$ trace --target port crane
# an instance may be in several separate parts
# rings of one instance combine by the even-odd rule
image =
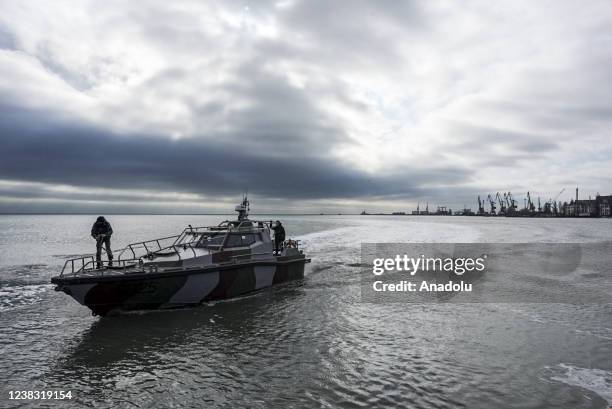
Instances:
[[[556,196],[553,200],[552,198],[552,201],[556,202],[557,200],[560,196],[565,190],[565,188],[563,188]]]
[[[490,207],[490,215],[496,215],[496,204],[494,200],[492,198],[490,194],[488,194],[487,199],[489,201]]]
[[[556,213],[556,202],[553,202],[552,199],[548,199],[550,200],[544,203],[543,212],[545,214],[551,214]]]
[[[527,200],[526,207],[529,212],[535,212],[535,205],[532,200],[530,194],[529,190],[527,193]]]
[[[501,215],[505,215],[506,213],[506,207],[505,202],[499,192],[497,192],[496,196],[496,200],[498,201],[500,206],[500,210],[499,214]]]
[[[481,201],[481,199],[479,195],[478,196],[478,214],[481,215],[485,214],[484,205],[484,200]]]
[[[551,198],[544,204],[544,213],[557,215],[558,213],[557,200],[561,194],[565,191],[564,187],[555,197],[555,199]]]
[[[563,188],[557,195],[553,200],[553,204],[554,214],[558,214],[558,210],[559,210],[561,206],[561,204],[559,201],[559,209],[557,207],[557,200],[560,196],[565,190],[565,188]]]
[[[516,209],[516,200],[512,197],[512,193],[508,192],[507,198],[509,202],[508,205],[509,210],[511,211],[515,211]]]

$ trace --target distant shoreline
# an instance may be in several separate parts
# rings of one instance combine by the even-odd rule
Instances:
[[[235,216],[235,213],[116,213],[103,212],[99,213],[0,213],[0,216],[9,215],[64,215],[73,216],[77,215],[96,216],[102,214],[112,216],[139,216],[143,215],[150,216],[154,215],[167,216]],[[265,213],[253,214],[252,212],[251,216],[358,216],[361,214],[355,213],[344,213],[340,214],[332,213]],[[387,215],[391,216],[391,214],[383,214]],[[373,214],[376,215],[383,215],[381,214]]]
[[[217,216],[232,217],[236,215],[232,213],[112,213],[103,212],[99,213],[0,213],[0,216],[90,216],[95,217],[101,214],[108,216]],[[406,217],[466,217],[472,218],[477,217],[484,217],[477,215],[438,215],[434,214],[424,215],[377,213],[364,215],[359,213],[261,213],[259,214],[250,214],[254,219],[259,218],[266,218],[269,216],[277,217],[284,216],[379,216],[392,216],[405,218]],[[610,219],[610,217],[588,217],[566,216],[548,217],[528,216],[510,217],[510,218],[527,219]],[[489,216],[486,218],[508,218],[503,216]]]

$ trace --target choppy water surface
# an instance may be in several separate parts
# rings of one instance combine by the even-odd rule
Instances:
[[[367,304],[360,301],[359,272],[360,242],[594,242],[612,240],[612,220],[510,219],[447,217],[394,217],[324,216],[283,217],[288,235],[299,238],[312,261],[304,280],[279,286],[239,299],[181,311],[138,313],[106,318],[95,317],[65,294],[54,292],[48,278],[59,271],[64,257],[91,252],[94,244],[89,235],[93,216],[0,216],[0,406],[179,407],[293,407],[540,408],[605,408],[612,404],[612,305],[509,304]],[[117,248],[134,241],[173,234],[187,225],[215,224],[222,218],[214,216],[108,216],[115,230],[113,246]],[[39,402],[9,401],[7,390],[71,390],[75,398],[69,402]]]

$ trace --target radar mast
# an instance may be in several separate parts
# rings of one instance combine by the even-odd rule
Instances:
[[[242,203],[241,204],[236,206],[234,210],[238,212],[238,221],[248,220],[248,213],[250,209],[249,207],[250,205],[246,193],[243,197]]]

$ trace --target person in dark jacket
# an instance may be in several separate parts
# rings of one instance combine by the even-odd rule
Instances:
[[[273,228],[275,235],[274,233],[275,249],[275,254],[279,254],[279,247],[281,246],[285,239],[285,230],[280,221],[277,220],[274,227]]]
[[[91,231],[91,235],[96,241],[96,256],[97,268],[102,268],[101,253],[102,247],[104,243],[107,255],[109,262],[109,266],[112,266],[113,254],[112,255],[111,244],[110,239],[113,232],[112,228],[110,224],[103,216],[99,216],[96,221],[93,225]]]

